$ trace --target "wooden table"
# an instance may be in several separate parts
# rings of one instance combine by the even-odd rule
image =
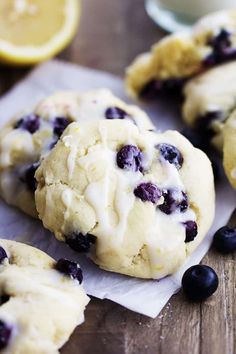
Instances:
[[[204,354],[230,354],[236,352],[235,335],[235,319],[236,311],[235,288],[236,281],[235,268],[235,255],[220,256],[211,251],[202,262],[215,268],[221,280],[217,294],[202,304],[193,304],[186,301],[181,293],[174,296],[155,320],[134,313],[112,302],[92,299],[86,312],[86,322],[75,331],[70,341],[62,350],[62,354]],[[83,9],[81,25],[74,41],[59,57],[65,60],[108,71],[123,76],[124,69],[137,54],[148,49],[151,44],[163,36],[164,32],[155,26],[145,13],[142,0],[83,0]],[[0,93],[3,93],[27,73],[29,69],[13,69],[0,67]]]

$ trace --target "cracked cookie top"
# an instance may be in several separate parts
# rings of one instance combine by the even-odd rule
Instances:
[[[86,123],[73,123],[69,125],[55,147],[42,162],[36,173],[37,184],[36,197],[36,206],[45,227],[51,230],[59,240],[65,241],[69,246],[79,252],[86,252],[101,267],[108,270],[145,278],[160,278],[175,271],[188,255],[202,240],[211,224],[214,213],[214,189],[211,165],[206,155],[194,147],[181,135],[174,131],[159,133],[148,131],[141,132],[131,121],[109,120],[102,120]]]

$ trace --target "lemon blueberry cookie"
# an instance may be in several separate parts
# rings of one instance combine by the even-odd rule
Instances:
[[[45,99],[41,102],[33,109],[28,110],[18,115],[0,130],[0,195],[10,204],[16,206],[28,214],[37,217],[34,199],[34,193],[36,186],[36,182],[34,178],[35,171],[38,167],[41,159],[51,150],[68,124],[74,121],[81,121],[103,119],[126,119],[131,121],[141,129],[152,129],[153,125],[146,114],[136,106],[128,105],[113,95],[109,90],[103,89],[82,94],[75,92],[62,92]]]
[[[37,186],[35,197],[37,209],[45,227],[54,232],[56,238],[67,243],[70,247],[79,252],[87,252],[89,257],[103,269],[138,277],[159,279],[176,271],[186,258],[204,238],[212,222],[214,211],[214,188],[211,164],[206,155],[201,151],[193,147],[189,141],[176,131],[161,133],[146,131],[141,132],[131,121],[109,120],[101,120],[92,122],[70,124],[64,132],[60,140],[48,156],[44,159],[36,172]]]
[[[130,95],[135,97],[139,96],[143,97],[156,96],[161,93],[165,93],[172,94],[180,91],[186,80],[207,69],[226,61],[231,60],[236,58],[236,10],[230,10],[214,13],[206,16],[199,20],[190,32],[183,32],[172,34],[167,36],[152,47],[150,52],[139,55],[130,66],[127,70],[126,79],[127,89]]]
[[[231,112],[236,108],[236,63],[234,62],[221,65],[191,79],[185,86],[183,91],[185,98],[183,106],[183,118],[188,125],[200,132],[204,132],[217,147],[222,148],[222,129]]]
[[[56,262],[42,251],[27,245],[13,241],[4,240],[0,240],[0,349],[1,353],[22,354],[59,354],[59,350],[69,338],[76,326],[82,323],[84,319],[84,310],[89,300],[81,284],[82,280],[82,272],[77,263],[65,259],[61,259]]]
[[[223,129],[223,159],[224,169],[229,180],[234,189],[236,189],[236,110],[234,110],[228,120],[227,120]]]

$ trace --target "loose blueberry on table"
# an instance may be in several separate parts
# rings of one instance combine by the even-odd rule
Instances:
[[[27,131],[32,134],[34,134],[40,127],[40,118],[39,116],[32,113],[23,117],[15,123],[14,128],[15,129],[22,129]]]
[[[143,157],[142,153],[138,147],[133,145],[125,145],[117,152],[116,163],[117,161],[117,166],[122,169],[127,170],[134,171],[134,172],[138,171],[142,172],[143,170],[142,163]]]
[[[81,233],[76,233],[74,232],[66,237],[66,242],[69,246],[71,248],[77,252],[89,252],[91,245],[91,244],[95,244],[96,240],[96,238],[94,235],[88,234],[84,235]]]
[[[213,247],[222,253],[228,253],[232,252],[236,250],[236,228],[228,227],[229,226],[225,226],[221,228],[215,233],[213,240]]]
[[[218,277],[215,271],[211,267],[204,265],[195,265],[186,270],[182,278],[182,288],[184,293],[189,300],[196,301],[202,301],[210,296],[217,290],[219,281],[218,282]]]
[[[62,258],[63,259],[59,259],[56,264],[55,267],[58,271],[74,279],[78,280],[81,285],[83,278],[82,271],[78,264],[75,262]]]

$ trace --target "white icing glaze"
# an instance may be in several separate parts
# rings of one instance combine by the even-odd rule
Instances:
[[[62,140],[67,148],[70,148],[70,152],[68,156],[67,162],[68,172],[68,176],[70,180],[72,176],[74,171],[76,161],[77,151],[77,145],[75,144],[73,144],[73,137],[71,136],[64,136]]]
[[[65,221],[66,220],[67,220],[69,216],[70,209],[72,202],[72,192],[70,188],[65,189],[62,193],[62,201],[64,204],[66,208],[66,210],[64,214]]]
[[[93,174],[84,193],[84,197],[95,212],[97,220],[97,225],[93,231],[94,235],[99,239],[99,248],[101,252],[107,252],[109,248],[120,247],[123,242],[125,234],[128,228],[128,221],[129,215],[135,203],[140,202],[134,195],[133,191],[138,184],[145,181],[152,181],[151,175],[144,175],[140,172],[129,171],[120,169],[116,164],[116,157],[117,151],[112,151],[108,145],[107,147],[108,135],[107,125],[101,121],[98,129],[100,136],[99,141],[102,142],[90,148],[87,154],[76,161],[75,156],[73,159],[82,169],[92,172],[98,161],[101,168],[99,177],[95,182]],[[195,221],[196,216],[193,210],[189,208],[184,212],[176,211],[169,215],[167,215],[156,208],[156,216],[152,226],[152,232],[146,233],[146,238],[144,241],[147,246],[149,255],[152,265],[153,277],[155,278],[160,270],[158,266],[166,262],[163,252],[168,252],[169,249],[173,249],[175,243],[184,255],[186,251],[184,240],[186,236],[186,231],[183,223],[190,220]],[[163,142],[169,143],[166,141],[162,141],[162,134],[148,134],[149,139],[145,139],[145,143],[143,147],[143,151],[145,163],[145,168],[149,169],[152,164],[159,164],[164,173],[165,177],[157,186],[161,189],[174,189],[181,199],[185,188],[181,180],[179,171],[174,165],[159,157],[155,146]],[[75,148],[72,143],[71,137],[65,136],[63,140],[67,147],[73,151]],[[132,138],[128,132],[127,144],[136,145]],[[111,218],[111,208],[117,214]],[[164,202],[162,197],[156,205]],[[66,198],[66,207],[68,208],[68,202]],[[68,164],[68,172],[70,168],[70,164]],[[87,174],[89,180],[90,173]]]

